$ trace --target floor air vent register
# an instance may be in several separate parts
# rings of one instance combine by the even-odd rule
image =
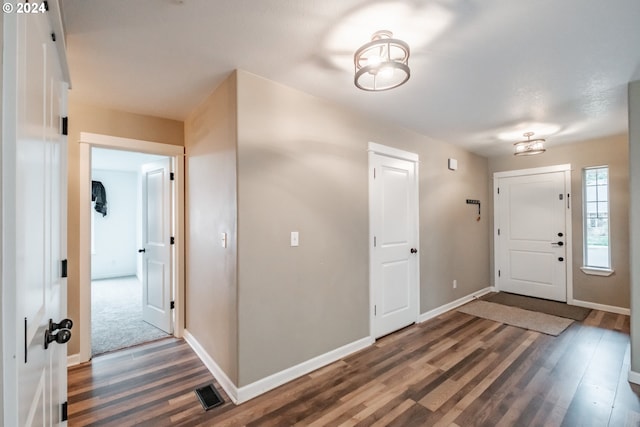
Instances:
[[[207,411],[218,406],[223,405],[224,401],[218,392],[212,384],[196,389],[195,392],[197,396],[205,411]]]

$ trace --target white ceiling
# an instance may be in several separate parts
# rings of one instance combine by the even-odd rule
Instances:
[[[322,0],[62,0],[74,97],[82,101],[115,109],[183,120],[234,69],[239,68],[376,117],[381,117],[425,135],[489,156],[511,152],[511,146],[526,130],[548,138],[548,146],[624,132],[627,128],[627,82],[640,79],[640,0],[402,0],[396,1]],[[361,92],[353,85],[353,52],[379,29],[387,29],[411,45],[411,78],[404,86],[382,93]]]

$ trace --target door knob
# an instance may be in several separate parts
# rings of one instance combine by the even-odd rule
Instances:
[[[564,260],[564,258],[563,257],[559,257],[558,260],[558,261],[563,262]]]
[[[418,252],[419,251],[415,248],[411,248],[410,251],[413,255],[414,254]]]
[[[67,343],[71,337],[71,331],[67,329],[62,329],[55,333],[51,333],[48,328],[45,332],[44,348],[47,349],[50,343],[55,342],[61,344]]]
[[[73,323],[71,319],[64,319],[59,322],[60,323],[54,323],[51,318],[49,321],[49,332],[53,332],[59,329],[72,329],[73,325]]]
[[[563,237],[563,233],[562,232],[558,232],[560,233],[557,233],[558,237]]]
[[[142,248],[143,249],[138,249],[138,253],[142,253],[146,252],[146,249]]]

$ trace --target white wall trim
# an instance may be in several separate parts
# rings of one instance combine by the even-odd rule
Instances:
[[[80,364],[80,354],[78,353],[74,353],[76,354],[68,355],[67,358],[67,367],[75,366]]]
[[[84,132],[80,132],[80,143],[87,143],[94,147],[99,147],[126,151],[143,152],[151,154],[170,156],[184,156],[184,147],[180,146],[157,142],[118,137],[113,136]]]
[[[411,161],[418,163],[419,162],[419,158],[418,154],[379,144],[373,142],[369,142],[367,151],[379,154],[404,160]]]
[[[571,164],[561,164],[559,165],[525,169],[506,171],[500,172],[496,172],[493,174],[494,178],[498,178],[513,177],[531,175],[551,173],[556,172],[560,172],[571,171]]]
[[[90,283],[91,279],[91,240],[90,236],[91,204],[91,148],[96,147],[148,153],[173,157],[172,163],[175,175],[174,188],[174,227],[175,244],[173,249],[175,258],[173,299],[175,303],[173,335],[180,338],[184,329],[184,243],[184,147],[169,144],[83,132],[81,132],[79,144],[80,154],[79,189],[79,202],[80,208],[79,217],[80,239],[79,255],[80,321],[79,329],[80,343],[80,363],[91,360],[91,330],[90,325],[91,313],[90,309],[91,303]]]
[[[241,404],[284,384],[341,359],[372,345],[375,341],[370,337],[366,337],[343,346],[271,375],[255,382],[239,388],[234,384],[189,331],[184,329],[184,338],[198,356],[213,375],[230,398],[236,404]]]
[[[607,305],[585,301],[577,300],[569,300],[568,303],[569,304],[581,307],[593,309],[612,313],[626,315],[630,315],[630,309],[621,307]]]
[[[557,166],[564,168],[565,186],[565,190],[567,193],[569,208],[565,210],[565,222],[566,226],[565,233],[566,250],[565,254],[566,264],[566,295],[567,301],[573,300],[573,254],[574,250],[573,243],[573,237],[572,214],[574,205],[571,197],[572,193],[571,188],[571,165],[568,164]]]
[[[186,244],[185,221],[185,185],[186,181],[185,170],[185,166],[184,147],[180,147],[183,154],[174,156],[172,163],[176,179],[173,186],[174,204],[174,210],[173,234],[175,238],[175,242],[173,255],[174,267],[174,293],[173,297],[175,305],[174,312],[174,337],[182,338],[184,330],[185,308],[185,287],[186,265],[185,250]]]
[[[374,343],[374,339],[370,337],[366,337],[348,344],[313,358],[294,366],[242,387],[238,391],[239,403],[245,402],[277,387],[298,378],[368,347]]]
[[[491,292],[496,292],[495,287],[491,286],[482,289],[459,299],[444,305],[421,314],[418,319],[418,323],[422,323],[426,321],[436,317],[444,313],[454,309]]]
[[[584,266],[579,269],[584,273],[588,275],[591,275],[607,277],[611,276],[615,271],[612,269],[604,268],[600,268]]]
[[[212,374],[233,402],[235,404],[241,403],[238,399],[238,389],[233,382],[206,351],[194,336],[185,328],[183,331],[183,337],[203,363]]]
[[[629,369],[628,377],[628,381],[632,383],[640,385],[640,373],[630,370]]]
[[[91,279],[91,184],[91,144],[79,144],[80,171],[79,188],[80,193],[79,202],[79,226],[80,230],[79,245],[79,309],[80,321],[78,327],[80,343],[80,361],[85,362],[91,360],[91,291],[90,287]]]

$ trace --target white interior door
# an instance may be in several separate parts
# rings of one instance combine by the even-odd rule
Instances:
[[[559,301],[567,301],[567,254],[568,240],[566,219],[567,211],[570,207],[568,192],[566,186],[566,172],[553,172],[498,178],[496,182],[497,187],[495,203],[496,209],[496,258],[497,264],[496,279],[498,290]]]
[[[171,308],[172,286],[172,250],[171,241],[172,219],[171,211],[172,187],[170,178],[171,166],[171,158],[144,165],[142,169],[142,237],[143,247],[141,248],[143,257],[142,270],[143,300],[143,320],[168,333],[172,333],[172,315]]]
[[[417,321],[419,307],[418,248],[418,199],[416,162],[387,156],[371,152],[370,161],[370,198],[372,242],[371,265],[371,287],[373,303],[373,333],[375,338],[385,335]]]
[[[59,81],[61,77],[56,70],[57,64],[52,61],[48,61],[48,66],[54,68],[49,74],[55,77],[50,80],[48,95],[48,102],[49,112],[47,116],[48,149],[47,158],[47,181],[48,187],[45,191],[51,196],[47,203],[50,207],[48,218],[49,230],[44,234],[50,237],[50,255],[46,263],[50,272],[50,278],[46,281],[50,284],[49,313],[49,318],[58,323],[67,316],[67,285],[66,272],[62,272],[62,260],[67,260],[67,143],[66,136],[61,136],[61,117],[67,117],[67,95],[68,85]],[[50,370],[51,410],[53,425],[67,417],[61,412],[66,411],[67,391],[67,347],[53,342],[48,349]],[[66,407],[63,411],[62,407],[63,402]]]
[[[63,81],[59,58],[50,35],[52,31],[46,13],[5,16],[5,59],[3,71],[7,84],[3,84],[4,109],[3,114],[3,291],[8,298],[3,300],[3,336],[16,338],[7,348],[3,362],[6,374],[3,386],[5,400],[4,425],[29,426],[50,426],[62,423],[62,404],[66,399],[66,346],[55,341],[45,346],[45,337],[51,321],[58,323],[66,313],[66,280],[61,277],[61,262],[66,253],[66,192],[64,188],[66,184],[66,139],[61,134],[61,112],[65,109],[67,85]],[[70,335],[52,331],[59,338]]]

